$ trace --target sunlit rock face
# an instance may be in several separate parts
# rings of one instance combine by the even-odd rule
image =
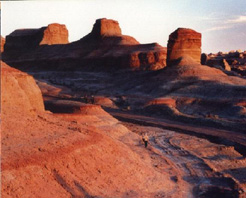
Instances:
[[[97,19],[94,25],[92,32],[92,34],[100,36],[118,36],[122,35],[121,33],[121,29],[118,22],[114,20],[104,18],[102,19]]]
[[[47,45],[60,44],[67,44],[69,42],[68,39],[68,31],[65,25],[60,25],[62,24],[53,23],[55,24],[49,24],[45,29],[43,33],[43,37],[41,43],[40,41],[40,45],[47,44]]]
[[[44,112],[44,105],[42,95],[40,90],[35,81],[33,77],[25,73],[11,67],[1,61],[1,71],[2,87],[1,85],[2,91],[2,111],[3,115],[13,113],[14,115],[17,111],[26,114],[33,114],[36,112]]]
[[[167,65],[172,65],[177,64],[180,58],[184,56],[188,56],[192,58],[195,62],[200,63],[201,53],[201,33],[199,33],[191,29],[181,28],[179,28],[170,34],[168,42],[167,51]]]
[[[4,48],[5,40],[1,35],[1,54],[4,50]]]

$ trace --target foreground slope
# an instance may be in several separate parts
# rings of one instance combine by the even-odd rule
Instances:
[[[104,111],[98,106],[91,108],[81,104],[81,111],[76,114],[53,114],[44,111],[42,104],[42,98],[39,90],[30,76],[1,63],[2,74],[2,123],[1,127],[2,133],[2,196],[7,197],[88,197],[92,196],[99,197],[153,197],[159,193],[169,194],[175,187],[174,182],[170,181],[169,177],[166,173],[160,172],[152,166],[149,156],[143,153],[141,155],[133,151],[139,143],[139,138]],[[30,93],[28,88],[32,88],[34,92]],[[35,98],[35,103],[30,102]],[[9,91],[11,89],[11,100]]]

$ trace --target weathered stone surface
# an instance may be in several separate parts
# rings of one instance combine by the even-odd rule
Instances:
[[[68,31],[65,25],[60,25],[62,24],[53,23],[55,24],[49,24],[45,30],[44,29],[42,41],[41,40],[40,45],[44,45],[45,44],[49,45],[58,44],[65,44],[69,43],[68,38]]]
[[[12,68],[3,62],[1,60],[1,79],[2,81],[1,85],[2,91],[1,89],[2,99],[2,113],[7,113],[9,114],[14,113],[17,111],[24,113],[32,114],[36,112],[37,111],[44,111],[44,107],[42,95],[40,90],[38,86],[37,86],[33,77],[27,74],[16,69]]]
[[[167,65],[171,65],[176,64],[182,56],[190,56],[195,62],[200,63],[201,53],[201,34],[191,29],[182,28],[178,28],[178,29],[171,34],[170,33],[167,49],[168,47],[167,58]]]
[[[167,65],[166,64],[166,48],[163,47],[156,43],[151,43],[153,44],[138,45],[134,47],[130,48],[130,47],[125,48],[125,50],[128,50],[129,54],[126,58],[124,62],[123,60],[121,64],[123,68],[124,66],[125,65],[129,65],[131,69],[157,70],[162,68]]]

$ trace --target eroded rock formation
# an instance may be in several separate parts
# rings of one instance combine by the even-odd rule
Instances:
[[[60,25],[62,24],[53,23],[55,24],[50,24],[45,28],[43,33],[43,37],[40,43],[40,45],[45,45],[45,44],[49,45],[60,44],[65,44],[69,43],[68,38],[68,31],[65,25]]]
[[[178,63],[179,61],[182,56],[188,56],[192,58],[195,62],[200,63],[201,53],[201,34],[191,29],[181,28],[179,28],[170,34],[167,49],[168,47],[167,56],[167,65],[179,64]]]
[[[37,29],[20,29],[16,30],[6,37],[6,42],[5,49],[7,52],[20,51],[29,51],[34,49],[41,45],[67,44],[68,42],[68,31],[65,25],[54,23],[55,24],[50,24],[46,27],[44,27]]]
[[[37,86],[33,77],[16,69],[9,67],[8,65],[1,61],[1,75],[2,83],[1,88],[2,88],[1,92],[2,96],[2,104],[5,108],[2,108],[2,113],[13,113],[13,115],[17,111],[28,114],[32,114],[39,111],[40,112],[44,111],[44,107],[42,95],[40,90],[38,86]]]
[[[35,69],[41,69],[76,70],[80,69],[99,70],[116,70],[120,69],[143,70],[155,70],[160,69],[166,66],[166,48],[163,47],[156,43],[146,44],[141,44],[133,37],[121,34],[121,30],[117,21],[107,19],[103,18],[96,21],[91,32],[80,40],[66,45],[39,45],[42,44],[51,44],[51,40],[56,40],[52,36],[38,37],[41,29],[35,30],[35,34],[32,30],[19,30],[15,31],[8,36],[6,42],[6,50],[4,53],[4,60],[11,65],[18,68]],[[58,31],[55,26],[49,26],[51,28],[42,29],[42,32],[48,32],[43,35],[50,35],[50,32],[54,32]],[[26,49],[21,51],[16,52],[16,49],[21,49]],[[59,34],[61,38],[63,34]],[[38,39],[36,38],[42,38],[42,40]]]
[[[92,34],[100,36],[122,36],[121,29],[118,22],[114,20],[110,20],[105,18],[101,19],[97,19],[93,27]]]
[[[201,62],[203,65],[207,65],[213,67],[228,71],[233,71],[240,75],[245,76],[246,76],[246,51],[242,52],[241,50],[237,50],[237,51],[224,52],[220,52],[213,54],[211,53],[207,55],[208,54],[203,53],[201,56]]]

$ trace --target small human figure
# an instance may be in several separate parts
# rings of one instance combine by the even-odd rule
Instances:
[[[142,138],[143,141],[145,145],[145,149],[146,147],[147,149],[148,143],[149,138],[146,132],[145,134]]]
[[[88,103],[88,97],[86,93],[84,96],[84,99],[85,103]]]
[[[94,104],[95,102],[95,100],[94,95],[91,95],[91,103]]]

